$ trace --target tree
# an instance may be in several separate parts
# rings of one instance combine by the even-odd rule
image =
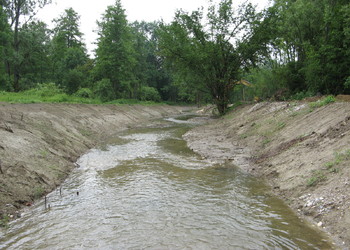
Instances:
[[[62,40],[66,48],[71,48],[75,47],[75,48],[84,46],[82,39],[83,34],[80,32],[79,25],[80,17],[77,12],[75,12],[73,8],[65,9],[64,14],[63,14],[58,18],[53,20],[56,24],[55,28],[53,30],[55,35],[54,35],[58,40]]]
[[[11,32],[10,27],[7,21],[7,17],[1,4],[0,7],[0,89],[6,90],[10,89],[9,82],[11,75],[10,67],[8,57],[9,52],[10,48],[10,44]]]
[[[136,64],[136,58],[134,46],[132,42],[133,39],[131,30],[126,18],[125,11],[122,7],[120,0],[117,0],[114,6],[109,6],[103,16],[102,21],[98,22],[99,30],[98,32],[99,36],[97,44],[96,55],[95,80],[99,81],[103,79],[108,79],[113,87],[112,90],[117,98],[128,98],[132,97],[132,87],[134,82],[137,81],[134,74],[134,68]]]
[[[47,27],[46,24],[40,21],[32,21],[21,28],[20,36],[21,44],[19,51],[19,57],[22,58],[21,69],[21,77],[19,85],[21,89],[24,89],[32,87],[38,83],[42,83],[50,81],[50,65],[49,56],[50,36],[50,32]]]
[[[79,26],[80,15],[71,8],[65,10],[63,14],[58,18],[53,20],[57,26],[53,29],[54,35],[51,44],[52,73],[56,82],[64,87],[67,92],[71,94],[77,91],[80,87],[85,86],[88,76],[86,71],[82,70],[84,65],[88,62],[85,45],[83,42],[83,35],[80,31]]]
[[[137,63],[135,67],[135,76],[139,85],[135,87],[138,99],[140,99],[142,93],[141,88],[146,86],[154,88],[161,94],[163,100],[169,99],[169,95],[167,92],[166,88],[171,82],[169,74],[165,68],[165,64],[163,58],[158,55],[158,36],[157,34],[158,24],[154,22],[150,23],[142,22],[136,22],[131,25],[133,33],[134,41],[134,45],[136,53],[136,59]]]
[[[258,16],[251,4],[242,5],[235,11],[232,7],[232,0],[224,0],[217,6],[211,5],[208,10],[207,19],[203,18],[203,9],[188,14],[183,11],[178,11],[174,21],[169,25],[162,24],[160,33],[161,37],[160,45],[162,54],[178,72],[188,75],[192,74],[196,78],[193,87],[201,91],[209,92],[217,107],[220,114],[224,114],[227,109],[232,91],[240,77],[242,71],[254,62],[257,57],[256,46],[251,42],[253,37],[251,24],[258,21]]]
[[[10,25],[13,31],[13,39],[12,43],[14,54],[12,62],[13,72],[13,87],[15,91],[19,91],[20,87],[19,83],[21,75],[21,66],[23,62],[23,58],[20,57],[19,52],[21,44],[20,36],[19,35],[22,25],[27,23],[33,19],[39,9],[52,2],[49,0],[30,0],[32,1],[24,0],[1,0],[2,3],[10,21]]]
[[[344,92],[344,83],[349,75],[350,61],[348,54],[350,44],[346,36],[347,28],[350,24],[346,21],[348,1],[344,0],[331,1],[327,0],[290,0],[286,1],[280,0],[275,0],[275,3],[268,11],[273,20],[274,26],[274,38],[270,43],[273,49],[274,56],[280,64],[283,69],[285,74],[284,80],[292,93],[304,91],[319,92],[325,94],[338,94]]]

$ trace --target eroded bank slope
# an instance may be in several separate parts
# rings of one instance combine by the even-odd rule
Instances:
[[[74,162],[83,153],[111,135],[126,128],[142,124],[152,119],[181,113],[184,108],[171,106],[144,106],[134,105],[130,106],[102,105],[51,104],[0,104],[0,220],[3,215],[13,214],[24,205],[29,205],[37,198],[52,190],[62,182],[74,167]]]
[[[203,156],[215,160],[227,160],[256,175],[265,177],[275,192],[283,198],[300,215],[309,219],[317,226],[329,232],[334,238],[336,242],[346,249],[350,246],[350,110],[350,103],[336,103],[313,109],[306,103],[260,103],[242,106],[222,118],[215,120],[204,126],[198,127],[187,133],[184,137],[188,142],[189,147]]]

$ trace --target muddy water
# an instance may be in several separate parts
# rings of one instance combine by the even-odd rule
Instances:
[[[214,164],[201,158],[190,151],[181,137],[191,124],[183,120],[169,119],[156,126],[130,131],[110,139],[110,146],[92,150],[78,160],[80,166],[62,186],[61,191],[57,190],[48,195],[46,210],[43,200],[26,212],[22,218],[10,224],[10,228],[0,234],[0,249],[170,249],[329,249],[330,246],[321,235],[303,223],[279,200],[269,195],[263,183],[231,166],[223,164]]]

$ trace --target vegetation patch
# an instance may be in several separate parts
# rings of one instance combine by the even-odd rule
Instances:
[[[33,193],[32,195],[34,199],[38,199],[42,197],[45,193],[45,189],[41,186],[38,186],[34,188]]]
[[[331,95],[326,97],[321,100],[314,102],[309,103],[310,111],[312,111],[317,108],[324,106],[325,106],[336,101],[335,97]]]
[[[349,149],[342,152],[336,152],[335,155],[334,160],[328,162],[324,165],[327,171],[328,170],[330,172],[335,173],[339,171],[339,169],[335,167],[337,166],[343,162],[349,160],[350,160],[350,149]]]
[[[10,220],[10,217],[6,215],[0,215],[0,228],[3,227],[7,227]]]
[[[312,177],[307,180],[307,185],[308,187],[315,186],[319,183],[325,180],[326,180],[326,178],[325,174],[321,171],[318,170],[313,173]]]

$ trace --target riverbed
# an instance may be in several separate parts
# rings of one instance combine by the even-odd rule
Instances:
[[[31,208],[24,211],[22,217],[10,223],[9,228],[0,232],[0,249],[10,249],[283,249],[330,249],[331,245],[321,233],[302,221],[280,200],[270,194],[269,189],[261,180],[253,177],[228,163],[219,163],[204,159],[188,149],[182,135],[193,126],[197,126],[198,122],[178,117],[156,122],[152,125],[119,133],[109,140],[108,144],[91,150],[81,157],[77,162],[77,167],[61,186]]]

